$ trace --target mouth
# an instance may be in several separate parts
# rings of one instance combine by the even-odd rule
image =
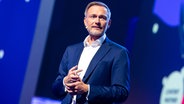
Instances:
[[[92,26],[92,28],[97,29],[102,29],[102,27],[98,26]]]

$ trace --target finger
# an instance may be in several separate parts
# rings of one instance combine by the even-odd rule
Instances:
[[[75,70],[77,70],[77,65],[75,66],[70,69],[68,74],[70,75],[71,74],[75,74]]]
[[[67,92],[72,94],[73,92],[74,94],[73,90],[68,90],[67,88]]]
[[[72,71],[77,70],[78,65],[77,67],[77,65],[73,67],[69,70]]]
[[[75,76],[77,77],[72,77],[70,81],[70,83],[76,82],[80,80],[79,77]]]
[[[78,75],[78,77],[83,70],[81,69],[79,69],[75,71],[75,75]]]
[[[74,91],[72,90],[68,92],[68,93],[72,95],[76,95],[78,94]]]
[[[73,90],[74,90],[74,87],[66,87],[66,88],[68,91]]]
[[[68,75],[68,77],[63,81],[66,83],[72,83],[78,81],[79,81],[79,76],[77,76],[70,74],[72,75]]]
[[[67,88],[68,88],[72,89],[76,86],[77,82],[71,82],[66,84]]]

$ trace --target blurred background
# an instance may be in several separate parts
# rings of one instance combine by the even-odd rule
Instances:
[[[60,62],[66,46],[80,42],[88,35],[83,23],[85,6],[93,0],[80,1],[76,0],[71,1],[67,0],[21,0],[17,1],[9,0],[0,0],[0,70],[1,68],[0,79],[1,83],[0,88],[1,96],[0,103],[13,104],[60,104],[60,101],[51,93],[51,86],[57,75]],[[130,52],[131,68],[131,91],[128,100],[124,103],[126,104],[184,104],[183,100],[184,90],[184,85],[183,81],[184,77],[184,69],[182,69],[184,62],[184,0],[114,0],[100,0],[108,5],[112,13],[112,24],[107,32],[107,36],[112,40],[128,48]]]

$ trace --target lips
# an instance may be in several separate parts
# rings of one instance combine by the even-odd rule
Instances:
[[[92,26],[92,28],[98,29],[102,29],[102,27],[96,26]]]

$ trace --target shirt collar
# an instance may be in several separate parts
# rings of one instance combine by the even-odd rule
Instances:
[[[101,46],[106,37],[106,34],[103,35],[99,38],[93,42],[92,42],[91,46],[94,47]],[[84,43],[84,47],[86,47],[90,46],[88,42],[88,38],[91,36],[89,34],[85,39],[83,43]]]

